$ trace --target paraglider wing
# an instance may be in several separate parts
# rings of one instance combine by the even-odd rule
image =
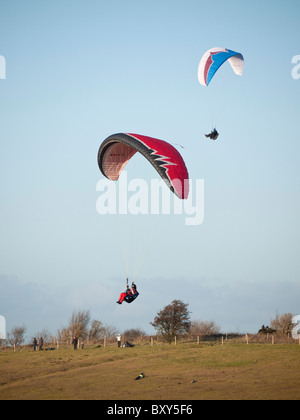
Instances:
[[[187,168],[181,155],[172,145],[165,141],[143,135],[126,133],[120,133],[109,136],[105,139],[100,146],[98,153],[98,165],[103,175],[109,179],[114,180],[118,180],[120,174],[128,162],[136,152],[141,153],[154,167],[171,190],[181,199],[186,199],[189,193],[188,174]]]
[[[244,60],[242,54],[228,49],[224,48],[215,47],[207,51],[202,57],[199,63],[198,68],[198,79],[200,83],[204,86],[208,86],[210,82],[219,68],[221,67],[224,62],[228,60],[234,72],[238,75],[242,75],[244,66]]]

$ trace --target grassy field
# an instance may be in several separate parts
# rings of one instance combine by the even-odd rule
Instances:
[[[12,351],[0,350],[0,400],[20,399],[57,399],[138,400],[188,400],[221,399],[229,400],[244,399],[267,399],[296,400],[300,399],[300,345],[236,344],[232,343],[208,345],[201,344],[138,346],[131,348],[118,348],[113,346],[96,348],[90,347],[78,350],[68,349],[35,352],[27,350]],[[140,372],[144,372],[146,378],[136,381],[134,379]]]

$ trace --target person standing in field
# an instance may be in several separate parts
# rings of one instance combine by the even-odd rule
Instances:
[[[39,349],[40,351],[43,350],[43,339],[44,338],[40,337],[38,345],[39,345]]]
[[[78,342],[78,338],[75,336],[74,336],[72,341],[73,347],[74,345],[74,350],[78,349],[77,348]]]
[[[33,343],[33,349],[35,352],[38,344],[38,343],[36,338],[34,336]]]

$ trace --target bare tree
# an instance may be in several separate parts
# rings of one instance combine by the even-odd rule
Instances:
[[[131,339],[136,337],[140,337],[141,335],[145,335],[145,332],[138,328],[133,328],[131,329],[125,330],[123,333],[124,336]]]
[[[115,327],[111,325],[107,325],[106,323],[105,328],[105,334],[107,338],[115,337],[116,336],[118,332],[116,328],[117,327]]]
[[[75,336],[84,340],[88,337],[89,331],[88,327],[90,322],[90,311],[73,311],[71,318],[70,318],[68,326],[61,329],[57,331],[59,341],[69,341]]]
[[[71,333],[72,338],[74,336],[79,337],[84,340],[87,338],[88,334],[88,327],[90,320],[90,311],[73,311],[72,316],[69,322],[69,330]]]
[[[190,319],[189,312],[187,308],[189,305],[184,303],[180,300],[175,300],[170,304],[168,305],[160,311],[158,313],[153,322],[150,323],[156,330],[166,341],[170,343],[175,336],[177,335],[186,333],[189,329],[191,324]]]
[[[19,346],[23,344],[24,344],[25,340],[26,327],[24,326],[21,327],[16,327],[11,330],[12,331],[7,334],[7,340],[10,345],[14,345]]]
[[[91,325],[91,328],[90,328],[88,337],[89,341],[97,341],[105,336],[105,327],[100,321],[94,320]]]
[[[190,334],[195,335],[215,335],[220,334],[220,327],[215,324],[214,321],[208,321],[195,320],[191,321]]]
[[[105,336],[107,338],[111,337],[115,337],[117,333],[115,327],[108,325],[104,325],[101,321],[95,320],[91,321],[90,311],[73,311],[72,315],[67,326],[62,328],[57,331],[57,337],[60,342],[66,342],[70,343],[74,336],[82,340],[97,341]]]
[[[66,328],[59,329],[57,332],[57,338],[60,343],[65,342],[66,342],[70,341],[72,336],[68,328],[69,327],[64,327]]]
[[[34,336],[35,337],[42,337],[43,339],[44,344],[48,344],[52,342],[52,343],[54,342],[54,338],[51,334],[47,329],[43,329],[42,331],[38,331]],[[32,339],[31,341],[33,341],[33,336]]]
[[[293,314],[289,313],[285,313],[280,316],[278,312],[277,311],[275,318],[276,319],[271,320],[271,321],[270,325],[272,329],[276,331],[276,333],[285,334],[291,333],[292,327],[292,320]]]

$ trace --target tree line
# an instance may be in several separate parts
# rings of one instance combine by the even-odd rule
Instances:
[[[158,336],[162,337],[166,342],[171,343],[176,336],[189,334],[193,336],[209,336],[221,334],[221,329],[212,321],[191,320],[190,313],[188,305],[180,300],[173,300],[170,304],[166,306],[156,314],[154,320],[150,323],[154,328]],[[81,341],[88,342],[98,342],[105,337],[107,338],[116,337],[117,331],[115,327],[103,324],[101,321],[91,319],[90,311],[74,311],[67,325],[57,331],[57,335],[55,339],[60,342],[71,342],[73,337],[78,337]],[[281,317],[277,312],[275,318],[271,320],[270,326],[262,326],[258,332],[260,334],[287,334],[291,333],[292,327],[292,319],[293,315],[289,313],[281,315]],[[25,340],[26,326],[13,328],[7,335],[7,344],[19,346],[24,344]],[[132,328],[123,332],[128,338],[133,338],[146,334],[140,329],[136,329]],[[45,330],[36,334],[37,337],[43,337],[45,343],[54,341],[53,337]]]

